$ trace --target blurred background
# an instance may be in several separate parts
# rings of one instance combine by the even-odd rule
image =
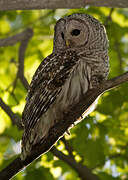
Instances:
[[[93,112],[80,123],[71,129],[71,134],[67,135],[56,143],[56,148],[58,152],[62,152],[61,157],[57,156],[52,152],[42,155],[39,159],[35,161],[28,167],[24,169],[13,178],[13,180],[33,180],[37,179],[48,180],[80,180],[79,173],[74,167],[72,162],[71,164],[66,160],[72,158],[76,164],[80,164],[86,166],[102,180],[128,180],[128,83],[126,83],[117,88],[105,93],[99,100],[96,110]],[[29,27],[33,29],[34,33],[28,44],[25,54],[24,67],[24,74],[29,83],[35,71],[43,59],[52,52],[54,27],[57,20],[64,16],[77,12],[90,14],[99,20],[105,25],[109,40],[110,73],[108,78],[112,78],[119,75],[124,72],[128,71],[128,9],[118,9],[99,7],[100,8],[87,6],[85,9],[64,10],[66,9],[51,10],[7,11],[0,12],[0,39],[7,38],[15,35],[23,31]],[[3,100],[20,119],[25,103],[25,99],[27,92],[24,86],[17,77],[20,41],[11,46],[0,47],[0,96]],[[20,142],[23,132],[16,125],[15,126],[10,118],[0,106],[0,170],[7,166],[20,152]],[[63,159],[62,155],[68,158]]]

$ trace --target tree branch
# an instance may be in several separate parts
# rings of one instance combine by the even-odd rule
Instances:
[[[66,8],[80,8],[84,7],[88,5],[99,6],[116,7],[124,8],[128,7],[128,1],[126,0],[69,0],[71,1],[65,0],[48,0],[50,1],[44,0],[11,0],[1,0],[0,3],[0,10],[17,10],[34,9],[49,9]]]
[[[21,121],[18,115],[14,114],[9,106],[5,104],[3,100],[0,98],[0,106],[8,115],[11,119],[13,124],[14,125],[15,125],[20,129],[22,129]]]
[[[24,75],[24,62],[25,52],[30,38],[32,37],[33,33],[32,29],[29,28],[24,31],[18,34],[11,37],[9,37],[4,39],[0,39],[0,46],[6,46],[13,45],[18,42],[21,41],[20,47],[19,50],[19,61],[18,70],[17,74],[16,79],[15,81],[16,81],[18,77],[19,78],[26,89],[28,90],[29,86],[29,85]],[[0,97],[0,105],[4,111],[8,114],[11,119],[13,124],[17,126],[20,130],[22,127],[20,119],[17,115],[13,113],[9,106],[5,104],[3,100]],[[15,82],[13,83],[15,84]]]
[[[86,176],[87,180],[98,180],[98,177],[97,176],[92,174],[91,170],[90,170],[85,166],[81,164],[76,162],[73,157],[69,155],[69,156],[64,155],[63,153],[59,151],[55,148],[53,148],[52,147],[51,152],[60,159],[68,164],[74,169],[76,170],[79,175],[80,178],[84,180]],[[22,129],[24,127],[22,127],[20,122],[21,122],[19,117],[15,114],[12,111],[9,106],[5,104],[1,98],[0,99],[0,105],[3,109],[9,116],[11,119],[13,123],[14,124],[18,126],[18,128]],[[10,170],[15,169],[13,170],[17,172],[17,169],[18,167],[19,169],[19,165],[17,168],[14,168],[17,166],[17,162],[19,164],[19,159],[15,160],[17,161],[14,161],[12,166],[10,166]],[[5,169],[5,173],[6,179],[8,178],[7,175],[9,172],[9,168],[7,172]],[[67,141],[63,138],[66,145],[66,147],[68,146],[67,143]],[[69,147],[68,148],[69,150]]]
[[[107,80],[101,84],[101,89],[102,93],[106,91],[116,87],[128,81],[128,72],[125,73],[119,76],[109,80]]]
[[[33,32],[32,33],[32,29],[29,28],[27,29],[22,32],[10,37],[6,38],[0,39],[0,47],[6,46],[10,46],[14,45],[18,42],[22,41],[31,37]]]
[[[66,141],[65,137],[62,137],[61,140],[64,144],[66,149],[71,157],[74,158],[73,154],[73,150],[71,146],[69,145],[68,141]]]
[[[53,148],[52,147],[51,152],[60,159],[65,162],[78,172],[79,176],[82,180],[99,180],[99,178],[91,172],[91,170],[86,167],[87,166],[81,164],[81,163],[76,162],[75,159],[74,159],[70,156],[64,154],[60,151],[55,148]]]
[[[33,35],[33,30],[30,28],[29,28],[24,31],[18,34],[4,39],[0,39],[0,47],[4,46],[8,46],[13,45],[20,41],[21,43],[19,49],[18,68],[16,79],[14,82],[14,84],[15,84],[18,78],[19,78],[26,89],[28,90],[29,86],[28,82],[24,75],[24,61],[25,53],[28,43],[30,39]]]
[[[91,172],[91,170],[90,170],[85,166],[80,163],[77,163],[74,158],[71,151],[71,147],[69,147],[68,143],[63,136],[63,139],[61,139],[64,143],[66,147],[66,148],[69,152],[69,155],[68,156],[57,150],[55,147],[50,150],[54,155],[71,166],[72,168],[76,170],[79,175],[80,178],[84,180],[86,176],[86,179],[89,180],[98,180],[98,177]],[[8,114],[12,121],[15,126],[16,124],[19,129],[23,129],[23,127],[22,127],[20,119],[17,115],[13,113],[9,106],[5,104],[1,98],[0,99],[0,105],[7,114]],[[20,167],[15,168],[15,166],[18,162],[19,164],[19,160],[18,158],[16,162],[15,160],[12,166],[10,166],[10,169],[14,169],[14,171],[18,171],[16,169]],[[8,178],[7,175],[9,172],[9,168],[6,172],[6,168],[5,170],[6,178]]]
[[[86,176],[87,180],[98,180],[98,177],[92,173],[90,169],[89,169],[85,166],[80,163],[77,163],[74,158],[72,154],[72,153],[68,155],[68,156],[59,151],[55,148],[55,147],[51,149],[51,153],[56,156],[60,159],[68,164],[74,169],[76,170],[79,175],[80,178],[84,180]],[[0,105],[7,114],[8,114],[11,119],[13,124],[14,124],[15,126],[16,124],[19,129],[23,129],[23,126],[21,125],[21,121],[19,117],[15,114],[13,112],[8,105],[5,104],[1,98],[0,99]],[[10,166],[10,169],[5,170],[3,174],[5,177],[6,175],[6,180],[8,177],[8,172],[10,175],[10,170],[14,169],[14,173],[16,172],[17,174],[17,168],[19,168],[19,166],[16,168],[15,169],[16,164],[20,162],[18,157],[18,159],[17,160],[13,162],[12,166]],[[64,138],[63,136],[63,141],[65,145],[69,152],[71,151],[71,147],[69,147],[68,143]],[[1,175],[0,177],[2,178]]]
[[[78,174],[81,179],[83,180],[87,179],[85,180],[99,180],[98,176],[97,176],[94,174],[92,172],[89,168],[79,162],[80,163],[76,162],[76,160],[74,158],[72,151],[73,151],[72,147],[71,147],[64,137],[63,138],[62,136],[61,141],[63,141],[64,144],[67,151],[68,151],[69,155],[66,155],[62,153],[62,152],[58,150],[54,147],[49,151],[51,152],[57,157],[61,160],[65,162],[75,170]]]
[[[22,40],[20,45],[19,52],[19,62],[18,71],[17,75],[26,89],[27,90],[29,89],[29,85],[27,80],[24,75],[24,62],[25,52],[29,41],[33,34],[33,33],[32,29],[27,29],[25,38]]]
[[[44,138],[41,145],[34,147],[33,148],[29,156],[23,161],[19,157],[16,159],[4,169],[0,172],[0,179],[2,180],[6,180],[12,177],[17,173],[23,168],[28,165],[34,160],[44,153],[46,153],[55,143],[58,140],[62,137],[67,129],[72,127],[72,125],[80,116],[85,110],[89,108],[92,103],[102,94],[106,91],[119,85],[127,81],[128,81],[128,71],[127,73],[112,79],[104,81],[101,85],[94,89],[89,90],[87,93],[82,96],[80,102],[76,104],[74,104],[70,107],[67,110],[64,114],[62,119],[51,128],[48,133],[48,136]]]
[[[19,50],[19,61],[18,70],[16,78],[15,82],[16,81],[18,77],[19,78],[26,89],[28,90],[29,86],[29,85],[24,75],[24,62],[25,52],[30,38],[32,37],[33,33],[32,29],[29,28],[27,29],[21,33],[18,34],[11,37],[6,38],[4,39],[0,39],[0,46],[6,46],[13,45],[18,42],[21,41],[20,47]],[[20,130],[22,127],[20,119],[17,115],[13,113],[9,106],[5,104],[3,100],[0,97],[0,105],[4,111],[8,114],[11,119],[13,124],[17,126]]]

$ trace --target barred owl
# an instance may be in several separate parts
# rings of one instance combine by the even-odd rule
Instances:
[[[108,41],[106,33],[103,25],[97,20],[90,15],[82,14],[72,14],[72,15],[62,18],[57,22],[55,27],[54,42],[53,50],[52,54],[45,58],[36,71],[31,82],[27,97],[27,101],[24,109],[22,117],[22,121],[24,125],[24,132],[22,140],[22,153],[21,158],[25,159],[27,155],[31,152],[32,147],[36,145],[41,143],[42,139],[47,136],[50,129],[55,123],[63,117],[63,113],[74,103],[79,102],[81,95],[86,93],[89,89],[94,88],[100,83],[107,78],[108,73],[109,69],[108,56]]]

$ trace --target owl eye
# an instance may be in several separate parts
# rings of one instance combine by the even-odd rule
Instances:
[[[61,36],[63,40],[64,38],[64,33],[62,31]]]
[[[78,29],[74,29],[73,31],[72,29],[71,35],[74,36],[78,36],[80,34],[80,30]]]

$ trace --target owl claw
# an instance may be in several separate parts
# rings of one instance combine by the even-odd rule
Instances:
[[[68,129],[66,132],[67,135],[70,135],[70,131]]]

